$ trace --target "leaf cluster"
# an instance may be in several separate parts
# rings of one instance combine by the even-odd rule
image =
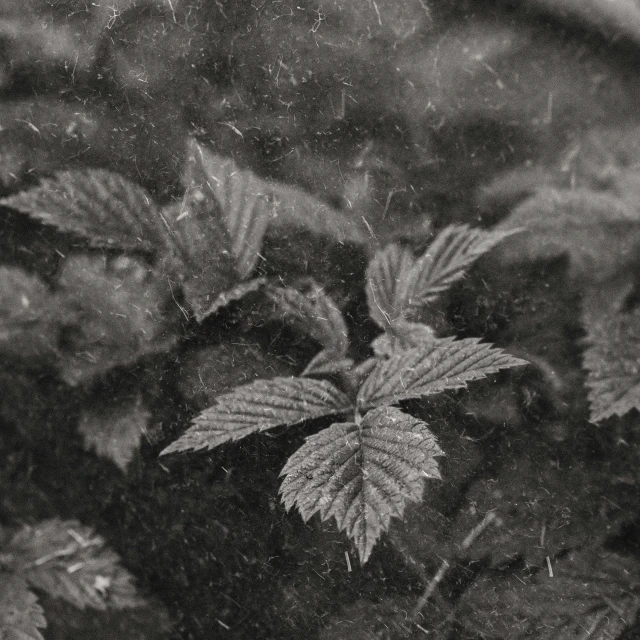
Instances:
[[[371,316],[384,332],[371,343],[375,356],[357,365],[349,358],[346,322],[336,306],[317,285],[304,292],[270,286],[266,292],[283,320],[308,332],[323,347],[299,377],[258,380],[218,396],[214,405],[198,414],[187,431],[161,453],[165,454],[211,448],[277,427],[288,427],[322,418],[343,418],[308,438],[305,444],[289,459],[282,471],[281,495],[287,510],[296,505],[305,521],[318,512],[324,521],[333,518],[354,542],[362,563],[366,562],[381,534],[387,530],[392,517],[402,518],[407,502],[421,501],[424,478],[440,479],[436,458],[444,454],[427,424],[395,406],[406,400],[427,398],[446,390],[464,388],[468,383],[504,369],[526,363],[477,339],[438,338],[430,327],[416,320],[420,311],[462,276],[466,268],[505,236],[461,226],[445,228],[421,256],[415,258],[409,248],[393,244],[377,252],[367,270],[367,296]]]
[[[233,160],[216,155],[193,139],[188,137],[182,176],[184,195],[160,206],[144,188],[115,172],[98,169],[77,169],[54,172],[36,185],[1,200],[7,211],[17,212],[72,238],[71,250],[49,280],[15,266],[0,267],[0,353],[7,357],[10,367],[52,371],[71,386],[100,384],[115,368],[130,368],[142,359],[171,351],[188,332],[197,332],[193,320],[200,323],[226,305],[264,287],[266,280],[259,272],[263,246],[269,233],[286,243],[288,234],[305,234],[344,246],[361,247],[364,238],[358,227],[342,213],[302,191],[259,178],[253,171],[240,169]],[[134,389],[133,396],[119,406],[83,412],[79,423],[88,444],[124,468],[135,450],[150,414],[139,398],[142,389]],[[318,308],[318,314],[332,313],[335,322],[343,322],[337,308]],[[331,359],[335,351],[330,351],[309,366],[321,371],[323,357]],[[304,304],[334,304],[322,296],[313,303],[311,298],[304,298]],[[288,292],[288,303],[294,308],[303,299]],[[341,331],[346,342],[346,329],[330,329],[332,342]],[[285,315],[285,298],[280,299],[278,307]]]

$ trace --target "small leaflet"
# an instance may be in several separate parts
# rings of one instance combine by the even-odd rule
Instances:
[[[271,216],[268,203],[268,193],[265,183],[248,170],[241,170],[232,159],[216,155],[201,145],[194,138],[189,138],[187,145],[187,162],[183,181],[187,189],[200,193],[205,200],[217,203],[217,211],[214,215],[222,219],[227,235],[227,246],[221,247],[224,251],[228,251],[233,257],[238,278],[243,281],[251,274],[258,260],[263,238]],[[211,247],[205,247],[210,253]]]
[[[267,291],[268,296],[276,303],[276,314],[279,319],[293,326],[301,332],[309,335],[320,344],[323,348],[305,368],[303,375],[325,375],[350,368],[352,361],[346,357],[349,346],[348,330],[342,313],[331,299],[318,284],[311,280],[308,284],[308,290],[303,293],[293,288],[270,287]]]
[[[587,335],[584,356],[584,367],[588,372],[586,385],[589,389],[590,415],[591,422],[599,422],[614,415],[622,416],[632,409],[640,409],[640,372],[637,365],[640,360],[640,306],[637,305],[628,310],[624,309],[624,302],[631,289],[629,285],[617,287],[610,284],[599,287],[591,287],[584,296],[583,302],[582,319]]]
[[[405,311],[403,301],[398,294],[397,288],[399,280],[406,277],[415,261],[411,249],[397,244],[390,244],[376,254],[369,264],[367,271],[367,279],[366,292],[370,316],[381,328],[385,329],[398,319],[404,317]]]
[[[145,431],[151,415],[143,403],[142,397],[139,395],[112,400],[108,403],[100,403],[97,408],[84,409],[80,417],[78,428],[84,437],[86,448],[95,449],[97,454],[112,460],[122,471],[126,471],[127,466],[139,446],[141,436]]]
[[[5,571],[0,571],[0,638],[10,640],[45,640],[39,630],[47,626],[42,607],[38,603],[38,599],[29,589],[26,581],[21,577]]]
[[[467,225],[445,227],[423,254],[415,259],[410,249],[393,243],[378,252],[368,267],[366,292],[371,316],[378,325],[385,330],[397,320],[414,320],[424,306],[436,300],[438,296],[463,277],[466,270],[480,257],[509,235],[516,232],[512,230],[497,232],[471,228]]]
[[[398,350],[404,350],[421,347],[437,339],[434,330],[426,324],[406,321],[406,320],[399,319],[390,324],[386,331],[372,341],[371,346],[374,352],[377,357],[388,357]]]
[[[640,574],[638,560],[599,549],[595,551],[575,551],[552,562],[552,573],[546,564],[533,573],[521,570],[511,575],[499,573],[481,575],[463,596],[457,608],[457,620],[484,638],[509,638],[515,640],[534,638],[538,640],[563,640],[567,639],[614,640],[632,625],[640,608],[639,580]]]
[[[477,337],[459,340],[443,339],[434,341],[422,347],[394,353],[391,357],[378,363],[364,382],[358,394],[357,403],[359,407],[370,407],[385,404],[393,404],[402,400],[436,394],[445,390],[464,388],[470,381],[484,378],[489,374],[504,369],[527,364],[526,361],[514,357],[487,343],[481,343]]]
[[[288,426],[320,417],[341,414],[352,409],[352,404],[346,396],[328,381],[305,378],[287,378],[277,377],[270,380],[259,380],[237,388],[233,391],[217,397],[217,404],[202,412],[194,419],[191,427],[177,440],[162,451],[161,455],[188,450],[212,449],[226,442],[238,440],[252,434],[280,426]]]
[[[22,577],[34,588],[45,592],[52,597],[61,598],[80,608],[88,607],[101,610],[108,608],[125,608],[141,606],[144,602],[137,594],[130,574],[120,566],[118,555],[106,547],[105,541],[90,528],[73,521],[63,521],[56,518],[41,522],[34,526],[26,526],[15,535],[8,544],[3,547],[3,553],[13,558],[12,571]]]
[[[402,518],[407,501],[421,501],[425,478],[440,478],[436,457],[444,455],[426,424],[392,407],[381,407],[368,412],[360,423],[338,423],[308,438],[306,442],[288,461],[280,474],[285,476],[280,491],[287,511],[296,505],[305,522],[317,512],[324,521],[334,517],[340,530],[344,530],[355,543],[362,564],[367,561],[375,544],[383,532],[387,531],[392,517]]]

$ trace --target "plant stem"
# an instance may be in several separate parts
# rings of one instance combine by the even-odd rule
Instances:
[[[434,577],[430,580],[415,606],[412,615],[412,621],[416,623],[422,611],[444,578],[451,565],[447,559],[444,558]],[[459,551],[456,555],[457,558],[461,553],[468,550],[482,533],[494,522],[499,525],[501,522],[494,512],[490,511],[485,516],[483,520],[475,527],[470,532],[459,546]]]
[[[445,558],[442,562],[435,576],[430,580],[415,606],[412,615],[412,620],[416,622],[422,610],[426,605],[429,600],[446,574],[450,566],[449,562]]]

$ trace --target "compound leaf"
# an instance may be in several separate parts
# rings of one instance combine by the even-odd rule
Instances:
[[[35,588],[43,591],[53,597],[61,598],[80,608],[89,607],[102,610],[108,608],[125,608],[139,606],[144,603],[137,594],[130,574],[120,566],[118,555],[106,547],[105,541],[90,528],[73,521],[62,521],[56,518],[44,521],[33,527],[26,526],[16,534],[2,551],[13,559],[13,570]]]
[[[124,471],[131,460],[135,451],[139,445],[141,436],[145,431],[151,415],[144,405],[140,395],[114,399],[108,403],[84,410],[81,414],[78,429],[83,434],[87,448],[95,448],[98,455],[111,459],[114,463]]]
[[[453,284],[462,278],[466,269],[481,256],[514,231],[486,231],[471,228],[467,225],[448,226],[441,231],[424,253],[416,259],[409,249],[393,244],[378,252],[370,264],[367,273],[367,296],[371,316],[381,328],[385,329],[395,321],[414,319],[422,307],[433,301]]]
[[[271,287],[268,291],[268,295],[275,304],[277,317],[300,331],[309,335],[320,344],[323,348],[306,367],[303,375],[332,373],[349,367],[353,362],[345,357],[349,347],[348,330],[342,313],[331,299],[316,282],[310,281],[307,289],[304,293],[294,288]]]
[[[478,337],[459,340],[442,339],[434,341],[421,347],[397,352],[386,360],[379,362],[363,383],[358,394],[357,406],[366,407],[396,403],[402,400],[435,394],[448,389],[465,388],[468,382],[482,378],[501,369],[527,364],[526,361],[514,357],[487,343],[480,343]]]
[[[532,575],[489,575],[479,578],[463,596],[458,609],[458,619],[484,638],[507,638],[515,640],[530,638],[538,640],[609,640],[617,638],[632,624],[640,608],[639,585],[640,572],[637,560],[620,556],[600,549],[596,552],[582,551],[572,553]]]
[[[419,501],[422,497],[424,478],[440,478],[436,457],[443,454],[427,424],[393,407],[380,407],[367,413],[360,424],[350,423],[338,423],[308,438],[305,444],[289,459],[281,474],[286,476],[280,489],[287,511],[296,505],[305,521],[318,512],[324,521],[334,516],[340,530],[344,530],[355,543],[361,562],[365,563],[381,534],[388,529],[391,517],[402,517],[407,501]]]
[[[177,440],[162,451],[161,455],[187,450],[212,449],[226,442],[240,439],[252,434],[280,426],[292,425],[319,417],[340,414],[353,409],[349,399],[328,381],[303,378],[289,378],[277,377],[270,380],[259,380],[237,388],[232,392],[218,396],[217,404],[204,411],[195,418],[191,427]]]
[[[584,353],[584,366],[588,373],[586,384],[589,389],[590,417],[593,422],[598,422],[614,415],[622,416],[633,408],[640,409],[640,372],[638,365],[640,358],[640,305],[625,311],[623,305],[630,288],[624,286],[617,289],[610,285],[600,287],[592,287],[586,294],[583,301],[582,320],[587,333],[587,348]]]
[[[44,640],[39,630],[47,626],[42,607],[38,604],[36,596],[30,591],[26,582],[23,578],[8,572],[0,571],[0,638],[8,640]]]
[[[88,240],[92,246],[117,248],[129,250],[155,251],[166,233],[157,207],[147,192],[142,188],[118,174],[100,169],[82,169],[56,172],[53,178],[44,178],[38,186],[0,200],[0,205],[22,212],[44,224],[53,226],[64,232],[72,233]]]

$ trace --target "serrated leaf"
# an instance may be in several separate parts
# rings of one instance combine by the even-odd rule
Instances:
[[[291,254],[294,247],[305,244],[305,234],[339,243],[364,244],[365,238],[358,225],[351,219],[322,201],[299,188],[260,178],[249,169],[240,168],[232,159],[214,154],[191,138],[188,144],[188,157],[187,170],[183,178],[186,188],[191,189],[195,186],[208,198],[215,200],[227,229],[230,243],[226,248],[235,260],[235,266],[240,279],[246,279],[253,270],[259,258],[263,240],[268,236],[269,242],[277,247],[285,246],[285,252]]]
[[[114,399],[109,403],[102,406],[85,409],[81,414],[78,426],[79,431],[83,434],[86,448],[95,449],[97,454],[110,459],[124,471],[139,446],[141,436],[145,431],[151,415],[144,405],[140,393],[136,396]]]
[[[393,404],[403,400],[436,394],[448,389],[464,388],[471,381],[484,378],[489,374],[507,368],[524,365],[526,361],[514,357],[487,343],[480,343],[478,337],[459,340],[440,339],[422,347],[394,353],[389,359],[380,361],[364,382],[358,394],[357,403],[359,407],[369,407],[384,404]]]
[[[391,355],[396,351],[422,347],[436,340],[435,333],[433,329],[426,324],[410,322],[402,319],[398,319],[388,326],[386,331],[372,341],[371,346],[377,357],[387,357]]]
[[[162,215],[167,224],[170,244],[162,258],[160,271],[176,282],[175,288],[182,287],[186,301],[191,308],[197,321],[201,321],[221,307],[218,297],[241,281],[235,267],[235,259],[228,247],[230,241],[217,202],[196,190],[189,190],[180,205],[171,205],[163,208]]]
[[[182,207],[168,210],[169,226],[175,232],[184,220],[184,230],[179,231],[180,239],[176,244],[181,251],[184,266],[176,265],[172,271],[181,274],[187,300],[195,310],[197,320],[201,320],[224,305],[229,297],[225,292],[250,276],[258,262],[264,238],[267,233],[281,242],[292,232],[296,234],[304,230],[313,234],[333,239],[340,243],[348,242],[361,244],[365,241],[358,227],[350,219],[300,189],[261,179],[250,170],[240,168],[232,159],[214,154],[193,139],[189,139],[186,170],[183,179],[187,192]],[[207,226],[212,229],[207,238],[193,239]],[[234,300],[245,290],[241,288],[234,290]],[[218,248],[218,252],[212,252],[212,247]]]
[[[366,292],[370,316],[380,327],[384,329],[397,319],[403,317],[403,307],[402,300],[398,300],[397,285],[400,278],[406,278],[414,262],[414,256],[410,248],[401,246],[397,244],[391,244],[378,252],[368,266]]]
[[[30,591],[26,582],[22,577],[0,570],[0,637],[4,640],[45,640],[38,629],[46,628],[47,624],[42,607],[38,603],[37,597]]]
[[[31,586],[52,596],[61,598],[80,608],[89,607],[102,610],[108,608],[125,608],[139,606],[144,603],[137,594],[130,574],[120,566],[118,555],[106,547],[105,541],[90,528],[73,521],[63,521],[51,518],[32,527],[26,526],[15,535],[2,551],[14,557],[14,571],[27,580]]]
[[[186,172],[182,180],[188,189],[198,189],[202,192],[212,196],[218,204],[221,217],[228,235],[228,250],[234,258],[235,268],[240,279],[244,280],[251,274],[258,260],[263,238],[271,217],[268,201],[268,191],[266,183],[249,171],[240,169],[232,159],[216,155],[201,145],[191,137],[188,142]]]
[[[237,388],[233,391],[217,397],[217,404],[204,411],[194,419],[192,425],[178,440],[162,451],[161,455],[188,450],[211,449],[229,441],[235,441],[252,434],[280,426],[291,425],[316,418],[344,413],[352,409],[349,399],[328,381],[303,378],[285,378],[277,377],[270,380],[259,380]]]
[[[458,609],[458,619],[484,638],[507,638],[511,639],[532,638],[539,640],[613,640],[633,623],[640,607],[639,586],[640,573],[637,560],[599,550],[575,552],[551,563],[551,574],[547,566],[533,575],[525,573],[510,576],[490,575],[479,578],[463,596]]]
[[[591,287],[583,299],[582,321],[587,333],[587,347],[584,353],[584,366],[588,373],[586,384],[589,389],[590,415],[591,421],[598,422],[614,415],[622,416],[632,409],[640,409],[640,305],[625,311],[623,304],[630,290],[630,286],[617,287],[610,284],[600,287]]]
[[[348,330],[341,311],[317,283],[310,281],[308,288],[304,293],[293,288],[271,287],[267,292],[269,297],[276,305],[276,316],[284,322],[290,324],[300,331],[310,336],[322,346],[323,350],[317,354],[304,370],[303,375],[326,374],[348,369],[353,362],[345,357],[349,347]]]
[[[640,212],[628,203],[614,195],[583,188],[559,190],[548,188],[541,188],[531,197],[517,207],[509,217],[498,226],[497,230],[508,231],[517,228],[523,229],[522,233],[513,236],[501,246],[501,257],[507,262],[517,262],[554,258],[564,254],[569,254],[572,277],[584,279],[589,282],[605,282],[635,261],[640,250]]]
[[[177,338],[177,322],[179,314],[167,288],[143,263],[132,258],[120,257],[112,260],[104,256],[83,256],[68,257],[59,275],[59,303],[73,314],[75,321],[67,330],[60,346],[61,354],[59,366],[63,379],[73,385],[93,380],[115,366],[131,365],[145,355],[167,351],[174,345]]]
[[[481,256],[514,231],[487,231],[471,228],[467,225],[446,227],[421,256],[415,259],[410,249],[393,244],[378,252],[368,267],[366,292],[371,316],[380,327],[385,329],[396,321],[415,319],[421,308],[433,301],[453,284],[464,276],[465,270]]]
[[[88,240],[92,246],[153,251],[161,244],[166,233],[157,207],[146,190],[118,174],[100,169],[86,169],[56,172],[53,178],[42,180],[38,186],[0,200],[0,205],[14,209],[65,232],[72,233]]]
[[[307,439],[306,443],[289,459],[281,474],[286,476],[280,490],[286,509],[297,507],[305,521],[318,512],[323,520],[334,517],[340,530],[344,530],[355,543],[361,562],[365,563],[381,534],[387,530],[392,517],[402,518],[407,501],[419,501],[422,497],[424,478],[440,478],[436,457],[443,454],[426,423],[412,417],[393,407],[381,407],[366,413],[360,425],[353,423],[338,423]]]

